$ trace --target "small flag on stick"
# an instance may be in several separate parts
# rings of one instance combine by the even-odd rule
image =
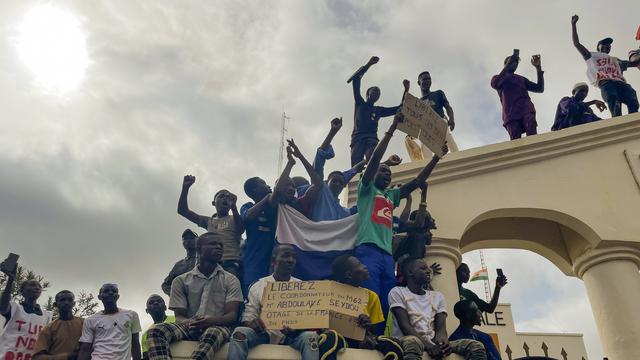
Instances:
[[[482,268],[484,269],[481,269],[472,274],[470,281],[476,281],[485,280],[489,280],[488,273],[487,269],[486,268]]]

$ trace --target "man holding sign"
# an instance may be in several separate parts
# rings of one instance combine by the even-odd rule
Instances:
[[[449,128],[446,132],[446,141],[450,151],[458,151],[458,148],[452,136],[451,132],[455,128],[454,113],[452,108],[445,94],[442,90],[431,90],[432,82],[431,74],[427,71],[422,71],[418,77],[418,84],[421,91],[421,95],[420,99],[430,106],[434,113],[445,122]],[[417,144],[413,141],[417,136],[408,135],[405,141],[408,150],[412,161],[425,159],[431,156],[432,151],[430,151],[426,144],[422,144],[420,151],[417,151]],[[416,151],[412,151],[415,147]]]
[[[394,339],[383,336],[376,337],[373,333],[373,325],[384,323],[384,317],[378,295],[374,292],[365,288],[368,299],[363,313],[359,314],[356,323],[357,326],[365,330],[365,334],[364,339],[359,340],[353,339],[344,339],[343,334],[335,330],[331,329],[326,330],[321,336],[320,346],[321,358],[325,360],[335,360],[339,351],[344,348],[375,349],[381,352],[386,360],[402,358],[402,349],[400,343]],[[360,262],[357,258],[349,255],[342,255],[335,259],[332,265],[332,274],[334,279],[343,284],[356,288],[361,289],[362,283],[368,279],[369,273],[367,267]]]
[[[291,276],[296,264],[296,250],[290,245],[281,244],[276,246],[273,251],[272,261],[274,265],[274,271],[272,275],[260,279],[251,286],[242,319],[242,326],[235,329],[231,337],[227,360],[247,360],[249,349],[260,344],[277,344],[288,345],[301,352],[301,360],[318,360],[318,338],[316,333],[312,331],[297,331],[286,327],[280,330],[268,330],[260,317],[262,309],[262,300],[264,291],[268,282],[276,282],[301,281]]]

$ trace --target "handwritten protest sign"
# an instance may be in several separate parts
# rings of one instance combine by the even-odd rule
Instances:
[[[431,107],[428,103],[408,93],[407,93],[404,98],[401,110],[404,117],[404,121],[398,125],[398,129],[415,138],[417,138],[426,146],[437,155],[441,157],[444,155],[442,149],[446,139],[447,123]]]
[[[279,330],[286,326],[293,329],[317,329],[330,328],[349,338],[360,340],[364,338],[365,330],[357,325],[358,315],[366,313],[368,295],[365,289],[350,286],[331,281],[318,281],[274,282],[268,283],[263,293],[261,318],[268,329]]]

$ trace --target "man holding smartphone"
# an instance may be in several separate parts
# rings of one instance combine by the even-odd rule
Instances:
[[[462,285],[470,280],[470,270],[467,264],[461,263],[456,270],[456,274],[457,278],[460,300],[468,300],[473,301],[482,312],[493,313],[497,306],[501,290],[507,283],[507,277],[503,274],[502,269],[497,269],[498,277],[497,275],[495,289],[491,301],[488,303],[481,299],[472,291],[463,287]]]
[[[11,301],[11,290],[14,284],[17,270],[17,255],[11,253],[8,258],[0,264],[0,269],[7,277],[6,285],[0,297],[0,312],[6,321],[4,329],[0,335],[0,359],[30,359],[33,354],[33,345],[36,341],[43,327],[52,320],[52,313],[41,308],[37,301],[41,294],[43,288],[37,280],[26,280],[19,284],[20,288],[20,293],[23,299],[21,302]]]
[[[536,68],[537,76],[537,83],[532,82],[523,76],[515,74],[517,68],[520,61],[519,53],[519,49],[514,49],[513,54],[505,59],[502,71],[491,79],[491,85],[498,93],[502,105],[503,121],[503,125],[509,134],[511,140],[520,139],[525,132],[529,136],[537,134],[536,110],[528,94],[530,92],[542,93],[544,90],[544,73],[541,68],[541,62],[540,55],[532,55],[531,64]]]

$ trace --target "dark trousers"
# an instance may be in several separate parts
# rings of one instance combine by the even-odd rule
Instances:
[[[603,99],[606,103],[613,117],[620,116],[622,115],[622,104],[626,105],[629,113],[633,113],[638,112],[639,105],[636,92],[630,85],[622,81],[611,80],[600,83],[601,94]]]
[[[365,158],[369,159],[378,142],[378,138],[352,138],[351,145],[351,166],[354,166]]]

